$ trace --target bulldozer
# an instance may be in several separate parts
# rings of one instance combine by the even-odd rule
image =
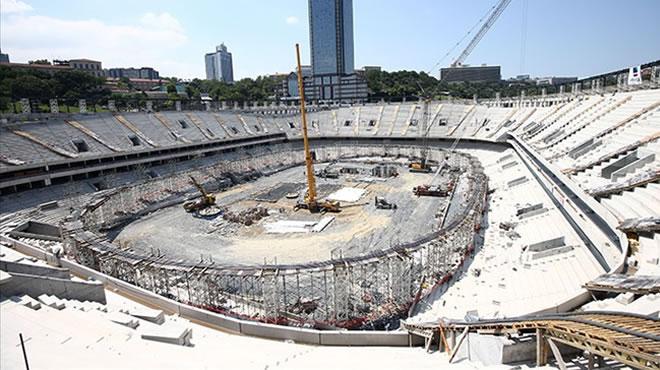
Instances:
[[[409,165],[409,171],[411,172],[426,173],[430,173],[432,169],[425,158],[423,158],[423,159],[419,161],[411,162]]]
[[[201,194],[201,197],[197,199],[187,201],[183,203],[183,207],[185,211],[189,213],[198,212],[215,205],[216,200],[214,195],[207,193],[205,190],[193,176],[189,176],[192,184],[196,187]]]
[[[383,197],[375,196],[374,200],[376,209],[390,209],[392,210],[397,209],[397,205],[393,203],[389,202],[384,198]]]

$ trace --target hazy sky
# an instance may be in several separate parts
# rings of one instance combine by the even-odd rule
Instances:
[[[0,47],[14,63],[40,58],[54,59],[85,58],[101,60],[104,67],[153,66],[164,76],[174,75],[184,78],[204,77],[204,55],[223,41],[233,54],[234,78],[250,77],[292,70],[295,62],[294,43],[301,43],[305,62],[309,54],[307,0],[130,0],[0,0]],[[500,64],[504,78],[520,74],[539,76],[586,76],[660,59],[660,0],[514,0],[467,60],[468,64]],[[440,60],[477,22],[497,0],[354,0],[355,66],[379,65],[388,70],[411,69],[438,72],[438,67],[449,65],[463,47],[457,47],[446,59]],[[527,8],[525,46],[523,50],[523,8]],[[462,42],[465,46],[475,30]]]

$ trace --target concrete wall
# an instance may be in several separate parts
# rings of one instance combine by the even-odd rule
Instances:
[[[27,294],[31,297],[36,298],[43,294],[53,295],[61,299],[72,299],[82,301],[90,301],[106,303],[105,291],[102,283],[94,281],[76,281],[68,279],[63,279],[44,276],[16,273],[11,273],[11,280],[2,285],[2,294],[6,296],[10,296]]]
[[[68,279],[70,275],[67,269],[48,266],[37,265],[0,260],[0,270],[8,272],[12,274],[17,273],[64,279]]]

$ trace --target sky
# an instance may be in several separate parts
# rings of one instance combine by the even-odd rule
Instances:
[[[237,79],[292,71],[295,65],[295,43],[301,43],[303,63],[309,63],[309,48],[307,0],[66,0],[0,0],[0,50],[9,54],[11,62],[24,62],[35,59],[64,59],[85,58],[103,61],[103,68],[152,66],[163,75],[184,78],[204,78],[204,54],[224,42],[233,56],[234,75]],[[512,0],[508,7],[465,62],[474,65],[501,65],[503,78],[523,74],[534,76],[572,76],[585,77],[660,59],[660,0]],[[439,74],[439,68],[449,65],[476,32],[475,25],[498,0],[354,0],[355,66],[377,65],[388,71],[407,69]],[[462,45],[454,47],[462,39]]]

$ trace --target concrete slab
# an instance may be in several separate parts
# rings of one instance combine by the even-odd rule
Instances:
[[[351,187],[344,187],[339,190],[332,193],[328,196],[328,199],[335,200],[341,202],[355,202],[359,201],[362,196],[366,193],[366,189],[363,189]]]
[[[312,231],[313,232],[320,232],[324,230],[335,218],[334,216],[328,216],[320,220],[317,224],[313,226]]]
[[[11,279],[11,275],[8,273],[4,271],[0,270],[0,285],[9,282]]]
[[[270,223],[263,224],[267,234],[299,233],[307,233],[311,231],[313,226],[318,223],[314,221],[303,221],[282,220]]]

